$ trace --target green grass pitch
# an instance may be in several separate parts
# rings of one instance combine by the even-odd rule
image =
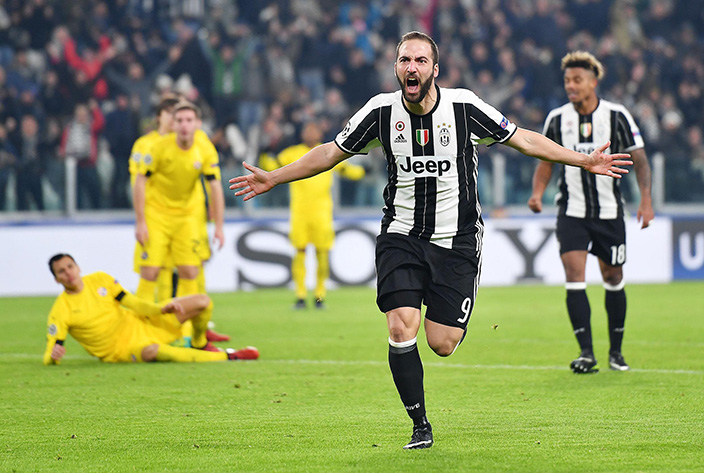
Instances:
[[[58,471],[62,472],[143,471],[238,472],[440,472],[463,471],[516,472],[704,472],[704,282],[627,286],[629,308],[623,354],[634,369],[623,374],[608,370],[608,347],[602,287],[589,286],[595,347],[602,371],[593,375],[573,375],[567,367],[578,351],[564,307],[564,288],[536,286],[481,288],[466,340],[451,358],[436,357],[419,336],[425,375],[428,415],[433,425],[436,444],[429,450],[403,451],[412,429],[393,385],[387,364],[387,333],[384,319],[375,306],[373,288],[346,288],[330,291],[326,311],[291,311],[292,292],[272,290],[214,295],[217,329],[233,336],[232,346],[257,345],[262,359],[250,363],[101,365],[71,339],[66,343],[67,357],[61,366],[41,366],[46,319],[53,298],[0,298],[0,472]]]

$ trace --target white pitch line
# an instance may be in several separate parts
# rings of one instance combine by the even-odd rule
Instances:
[[[540,371],[567,371],[567,366],[547,366],[525,365],[491,364],[466,364],[431,362],[425,362],[423,366],[438,368],[497,370],[517,370]],[[387,361],[369,360],[318,360],[296,359],[263,359],[257,363],[288,364],[330,365],[345,366],[388,366]],[[647,369],[633,368],[629,371],[637,373],[694,375],[704,375],[704,370],[656,369]],[[0,354],[0,359],[7,358],[37,359],[41,363],[41,356],[36,354],[18,353],[9,353],[7,354]],[[72,360],[89,360],[95,358],[83,355],[66,355],[63,359]]]
[[[543,366],[498,364],[494,365],[476,364],[463,364],[428,362],[423,362],[424,366],[429,367],[433,367],[461,369],[484,369],[523,370],[542,371],[567,370],[567,366]],[[362,365],[387,366],[387,362],[371,360],[364,361],[354,360],[313,360],[297,359],[295,360],[262,360],[265,362],[271,363],[294,364],[346,365]],[[631,372],[644,373],[673,374],[696,375],[704,375],[704,370],[678,370],[656,369],[640,369],[636,368],[630,370]]]

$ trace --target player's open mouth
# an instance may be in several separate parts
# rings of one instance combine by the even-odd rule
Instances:
[[[408,93],[417,93],[420,89],[420,82],[417,78],[413,77],[410,77],[406,79],[406,89]]]

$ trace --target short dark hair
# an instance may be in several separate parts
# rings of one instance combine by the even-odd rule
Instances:
[[[75,260],[70,254],[64,253],[58,253],[51,257],[48,262],[49,268],[53,276],[55,276],[55,273],[53,269],[53,264],[61,259],[65,257],[66,257],[70,258],[75,264]]]
[[[156,107],[156,116],[159,117],[163,111],[171,111],[179,101],[178,97],[172,96],[167,96],[160,101]]]
[[[439,58],[439,54],[437,45],[433,39],[428,35],[424,33],[417,31],[412,31],[403,35],[401,39],[397,45],[396,52],[396,59],[398,59],[399,52],[401,45],[405,42],[410,40],[417,39],[424,41],[430,44],[432,52],[433,58],[433,65],[438,64]]]

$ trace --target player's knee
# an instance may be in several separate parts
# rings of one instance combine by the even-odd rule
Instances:
[[[141,354],[143,362],[151,362],[156,361],[158,352],[158,344],[149,345],[143,349]]]
[[[413,323],[393,311],[388,314],[387,319],[389,334],[392,341],[401,342],[409,340],[417,335],[418,328],[415,323]]]
[[[603,279],[606,284],[613,286],[615,286],[621,283],[622,279],[623,279],[622,274],[620,271],[613,271],[611,272],[607,272],[603,274]]]
[[[140,277],[146,280],[151,281],[156,281],[159,273],[160,269],[159,267],[143,266],[140,269]]]
[[[395,342],[403,342],[408,340],[410,335],[408,331],[404,325],[400,324],[396,325],[389,325],[389,338]]]
[[[193,279],[197,278],[199,270],[198,266],[183,265],[178,267],[178,272],[179,278],[186,279]]]
[[[199,294],[192,296],[195,298],[196,306],[199,312],[200,312],[206,309],[210,305],[211,301],[211,299],[205,294]]]
[[[444,357],[452,355],[462,340],[463,336],[458,337],[453,334],[446,334],[440,335],[426,334],[428,342],[431,349],[438,355]]]
[[[405,341],[406,330],[406,326],[400,318],[394,317],[389,317],[388,321],[389,337],[394,341],[400,342]]]
[[[443,340],[443,341],[430,344],[431,349],[438,355],[442,357],[446,357],[451,355],[454,351],[457,345],[457,343],[451,340]]]

